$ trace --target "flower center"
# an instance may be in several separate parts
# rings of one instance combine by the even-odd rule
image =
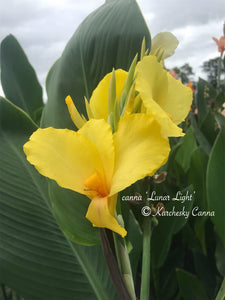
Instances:
[[[86,180],[85,178],[84,184],[87,189],[86,190],[90,195],[95,197],[97,196],[104,197],[108,195],[108,193],[109,193],[106,185],[101,178],[97,172],[96,172],[90,176]]]

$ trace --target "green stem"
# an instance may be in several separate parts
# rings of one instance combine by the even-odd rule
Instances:
[[[150,251],[151,231],[151,218],[149,217],[145,217],[143,227],[143,247],[142,266],[141,286],[141,291],[140,300],[149,300],[149,296],[150,276]]]
[[[219,291],[215,300],[224,300],[225,298],[225,277],[224,279],[221,286]]]
[[[112,231],[114,244],[116,257],[117,258],[117,262],[120,273],[121,273],[121,264],[119,252],[119,247],[118,242],[117,235],[114,231],[113,233]]]
[[[128,292],[127,287],[126,287],[122,276],[117,264],[117,261],[114,255],[111,242],[112,240],[112,231],[105,229],[101,229],[100,227],[100,232],[102,248],[103,252],[109,272],[113,283],[116,289],[119,298],[117,299],[124,300],[132,300],[130,295]],[[99,299],[103,300],[104,299],[108,299],[108,297],[100,297]]]
[[[124,238],[115,233],[114,235],[113,233],[114,238],[114,242],[117,259],[118,264],[123,280],[132,300],[136,300],[136,297],[135,292],[133,279],[129,256],[127,249],[126,242]],[[123,226],[124,224],[123,225],[122,215],[118,215],[117,218],[119,224]]]

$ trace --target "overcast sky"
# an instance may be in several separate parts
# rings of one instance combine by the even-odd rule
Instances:
[[[18,39],[33,66],[42,85],[44,86],[45,79],[48,71],[54,62],[61,54],[66,44],[76,29],[85,17],[95,9],[105,2],[102,0],[40,0],[35,1],[29,0],[0,0],[0,41],[6,36],[11,33]],[[212,38],[214,36],[218,38],[223,34],[223,25],[225,18],[225,0],[137,0],[150,30],[152,37],[159,32],[165,31],[169,31],[176,35],[179,41],[179,45],[174,55],[166,61],[166,65],[169,69],[175,66],[180,66],[187,62],[192,66],[194,71],[198,76],[202,76],[200,67],[204,61],[218,56],[217,47]],[[3,94],[0,86],[0,95]]]

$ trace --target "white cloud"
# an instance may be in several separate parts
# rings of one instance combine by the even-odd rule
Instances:
[[[143,12],[144,20],[145,18],[146,22],[153,22],[151,21],[155,18],[155,14],[150,12],[147,13]]]
[[[61,54],[68,41],[76,29],[85,17],[95,9],[104,3],[104,0],[90,0],[86,1],[80,0],[41,0],[37,1],[23,0],[10,0],[5,5],[5,0],[0,0],[0,41],[11,32],[19,41],[36,71],[39,79],[43,86],[48,71],[53,63]],[[180,43],[173,57],[169,58],[167,62],[167,66],[180,66],[186,62],[190,63],[195,71],[199,73],[202,62],[210,58],[218,56],[216,45],[212,40],[212,36],[220,37],[222,34],[222,27],[225,14],[225,9],[224,0],[212,0],[214,2],[202,0],[172,0],[168,1],[162,0],[137,0],[138,3],[144,15],[151,32],[152,36],[161,31],[172,31],[178,38]]]
[[[2,0],[0,0],[1,9],[0,12],[0,42],[10,33],[16,37],[23,48],[35,70],[42,85],[45,86],[45,80],[48,71],[55,61],[60,56],[68,41],[76,29],[86,16],[99,6],[103,4],[105,0],[90,0],[86,2],[78,0],[75,1],[71,0],[41,0],[37,1],[23,0],[11,0],[7,2],[7,5],[2,5]],[[2,94],[1,89],[0,94]]]
[[[214,20],[210,22],[205,24],[193,25],[188,25],[184,27],[181,27],[171,32],[177,37],[180,42],[178,47],[173,57],[169,58],[167,62],[167,67],[171,68],[175,66],[180,66],[187,62],[192,66],[195,73],[197,73],[197,76],[205,77],[201,69],[203,62],[208,60],[212,58],[218,57],[218,53],[216,43],[212,39],[213,36],[219,37],[221,34],[223,22],[223,19],[219,20]]]
[[[224,0],[215,0],[211,1],[201,0],[172,0],[168,1],[162,0],[157,0],[152,1],[144,0],[137,1],[144,12],[149,12],[153,13],[156,17],[153,22],[149,24],[151,30],[155,35],[156,30],[165,31],[165,30],[170,31],[180,27],[183,27],[189,24],[197,25],[200,24],[205,24],[213,20],[218,19],[224,18],[225,14],[225,9]]]

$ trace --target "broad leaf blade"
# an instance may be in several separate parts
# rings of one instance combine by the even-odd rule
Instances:
[[[172,214],[171,216],[162,216],[158,217],[159,224],[153,230],[151,243],[152,247],[152,265],[157,268],[163,265],[170,247],[172,238],[187,222],[188,218],[191,214],[191,210],[193,205],[193,201],[185,201],[183,204],[179,201],[173,201],[172,199],[177,195],[170,195],[170,201],[162,203],[165,205],[165,209],[170,212],[173,211],[178,212],[185,211],[186,216],[176,216]],[[186,194],[193,195],[193,189],[191,185],[185,189],[181,191],[182,195],[188,195]]]
[[[200,146],[204,151],[207,155],[209,155],[211,150],[211,146],[207,139],[206,138],[203,133],[200,129],[193,113],[190,113],[190,118],[191,122],[194,132],[196,138]]]
[[[136,1],[124,0],[117,1],[108,1],[98,9],[88,16],[79,27],[67,45],[61,57],[53,66],[48,75],[47,84],[48,102],[43,113],[42,122],[42,127],[52,126],[58,128],[74,128],[65,104],[65,99],[67,95],[71,95],[79,111],[85,114],[84,95],[89,99],[93,91],[101,79],[114,68],[128,69],[135,55],[140,51],[143,38],[145,36],[147,48],[150,48],[150,35],[148,29],[137,4]]]
[[[210,258],[206,256],[202,253],[198,251],[193,251],[193,255],[194,261],[195,270],[199,279],[202,283],[206,292],[210,299],[213,299],[215,294],[215,290],[216,290],[218,285],[216,281],[216,276],[217,272],[214,267]]]
[[[25,113],[7,100],[0,98],[0,225],[0,282],[9,286],[17,293],[31,299],[66,300],[77,299],[82,300],[87,299],[100,300],[104,299],[111,300],[117,299],[104,261],[102,257],[102,252],[99,246],[87,247],[75,244],[67,240],[60,230],[51,212],[48,196],[48,190],[46,180],[27,162],[22,149],[23,145],[37,127]]]
[[[206,138],[210,144],[212,146],[218,133],[218,129],[216,127],[216,123],[214,114],[212,110],[209,110],[208,114],[206,116],[202,122],[200,126],[200,129],[203,134]]]
[[[197,146],[193,132],[193,131],[192,127],[190,127],[186,134],[181,140],[181,145],[177,151],[175,158],[175,160],[182,169],[185,174],[188,170],[189,169],[191,160],[192,154],[195,150],[197,147]]]
[[[225,251],[225,247],[220,239],[218,237],[217,242],[215,254],[215,256],[217,268],[220,274],[225,278],[225,257],[224,255]]]
[[[177,273],[178,284],[179,286],[180,292],[182,296],[182,299],[187,300],[208,300],[209,298],[206,293],[204,288],[198,277],[190,273],[183,270],[178,270]]]
[[[201,211],[207,210],[206,193],[206,171],[208,160],[208,158],[204,151],[199,147],[193,151],[191,159],[190,169],[188,179],[189,184],[192,184],[195,192],[195,205],[198,205]]]
[[[208,164],[207,171],[206,185],[207,191],[207,197],[210,211],[215,211],[215,216],[212,216],[211,219],[214,224],[217,231],[224,245],[225,245],[224,217],[225,213],[225,188],[224,184],[225,180],[225,151],[224,153],[225,145],[225,119],[223,115],[218,114],[216,118],[220,127],[220,131],[216,139],[211,151]]]
[[[190,167],[188,179],[189,184],[192,184],[195,192],[195,207],[198,206],[200,211],[207,211],[208,209],[207,201],[206,196],[206,172],[208,161],[208,157],[203,150],[199,147],[192,153],[192,154]],[[206,216],[204,217],[196,218],[194,219],[195,225],[195,231],[197,236],[201,242],[203,248],[206,254],[205,235],[205,221],[206,221],[208,217]]]
[[[35,117],[35,112],[43,106],[42,93],[42,89],[39,83],[35,72],[33,68],[30,64],[23,50],[18,42],[13,35],[9,35],[2,41],[1,46],[0,52],[1,56],[0,60],[1,64],[1,81],[4,93],[7,98],[22,109],[29,114],[32,119],[36,118]]]
[[[85,196],[70,190],[64,189],[60,187],[54,182],[50,180],[49,185],[49,194],[52,204],[53,212],[60,227],[65,234],[72,240],[78,243],[90,245],[100,243],[99,228],[93,227],[92,223],[85,217],[90,203],[90,199]]]

